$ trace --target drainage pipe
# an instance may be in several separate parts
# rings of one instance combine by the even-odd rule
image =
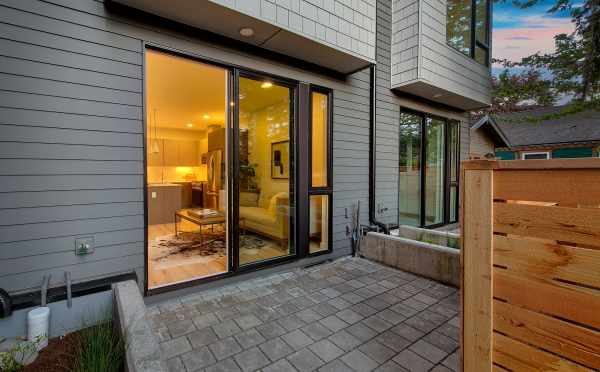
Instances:
[[[370,146],[369,153],[369,219],[370,223],[377,226],[383,230],[385,234],[389,234],[389,225],[376,219],[375,193],[376,185],[376,83],[376,64],[371,64],[369,68],[370,72],[370,91],[369,96],[370,100],[369,135],[369,142]]]
[[[67,294],[67,307],[70,309],[72,306],[72,290],[71,285],[72,287],[71,275],[70,271],[65,271],[65,279]]]
[[[0,288],[0,319],[5,318],[11,315],[12,313],[12,301],[10,296],[7,291],[3,290],[5,289]]]
[[[47,293],[51,277],[51,274],[47,275],[49,276],[44,275],[41,290],[41,306],[44,307],[47,305]]]

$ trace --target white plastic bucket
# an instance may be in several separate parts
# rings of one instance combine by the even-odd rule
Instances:
[[[39,339],[40,341],[38,344],[38,350],[42,349],[48,345],[49,325],[50,310],[49,307],[38,307],[28,312],[27,319],[27,327],[28,333],[27,335],[28,341],[35,342]]]

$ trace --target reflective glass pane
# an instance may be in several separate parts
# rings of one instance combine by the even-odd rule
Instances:
[[[487,30],[488,18],[488,0],[475,0],[476,13],[475,28],[476,40],[477,40],[487,45],[488,43],[488,34]]]
[[[449,132],[448,135],[449,163],[450,169],[449,173],[449,177],[451,182],[457,182],[458,178],[458,169],[459,143],[459,126],[458,122],[452,121],[448,123],[448,128]]]
[[[309,253],[314,253],[327,250],[329,245],[329,195],[310,195],[309,216]]]
[[[413,114],[401,113],[400,118],[400,137],[399,160],[399,223],[407,225],[420,225],[420,208],[421,192],[420,187],[421,171],[420,167],[421,145],[421,117]]]
[[[472,19],[471,4],[471,0],[447,0],[447,11],[446,36],[448,44],[465,54],[470,56],[471,40],[471,23]]]
[[[478,46],[476,46],[475,51],[475,60],[479,63],[485,65],[489,64],[488,63],[488,55],[487,50]]]
[[[147,253],[148,287],[152,289],[224,273],[228,271],[228,238],[227,151],[227,140],[228,70],[174,55],[148,49],[145,54],[146,72],[146,88],[147,208]]]
[[[445,177],[444,166],[445,162],[444,143],[444,122],[436,119],[426,118],[426,124],[425,177],[425,225],[430,225],[444,222],[444,189]]]
[[[328,164],[328,123],[329,119],[328,106],[328,95],[317,92],[312,92],[312,122],[311,135],[312,139],[311,148],[312,174],[312,187],[324,187],[328,186],[327,172]]]
[[[241,265],[263,261],[293,254],[293,249],[290,226],[293,219],[293,201],[292,197],[293,177],[292,147],[290,143],[293,123],[293,100],[292,89],[269,81],[240,77],[239,82],[239,222],[239,256]]]
[[[456,202],[457,200],[457,188],[456,186],[452,186],[451,185],[449,194],[450,200],[450,214],[449,219],[450,217],[450,223],[455,222],[457,221],[458,211],[458,207]]]

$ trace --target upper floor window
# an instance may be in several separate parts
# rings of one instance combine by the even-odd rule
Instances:
[[[447,0],[447,18],[446,29],[447,41],[449,45],[480,63],[485,65],[489,65],[489,30],[490,0]]]

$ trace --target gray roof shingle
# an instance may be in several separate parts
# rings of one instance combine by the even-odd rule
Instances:
[[[558,118],[532,122],[527,118],[538,118],[559,113],[563,110],[565,106],[556,106],[554,107],[545,107],[519,112],[504,114],[494,114],[493,118],[502,131],[509,140],[511,147],[535,145],[568,143],[600,141],[600,110],[589,109],[576,113],[563,116]]]

